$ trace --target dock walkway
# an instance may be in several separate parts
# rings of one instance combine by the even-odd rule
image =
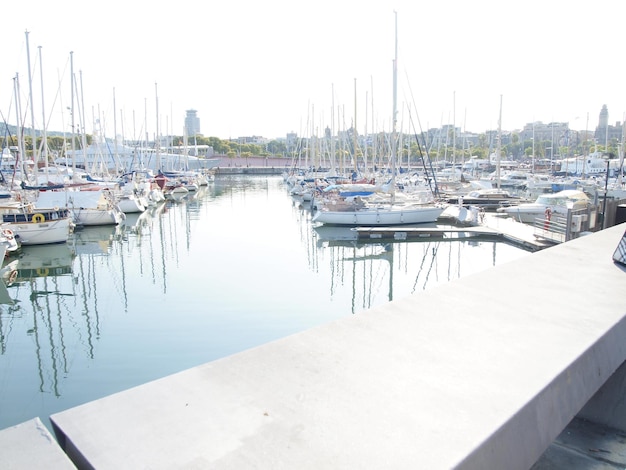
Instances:
[[[471,225],[460,227],[423,227],[417,226],[359,227],[355,228],[358,240],[417,240],[427,238],[446,238],[453,239],[473,237],[490,238],[497,238],[522,247],[530,251],[535,251],[555,245],[534,236],[534,227],[521,223],[509,218],[490,215],[486,215],[480,225]]]

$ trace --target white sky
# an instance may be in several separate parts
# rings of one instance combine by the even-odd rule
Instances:
[[[76,117],[84,99],[87,132],[92,132],[94,117],[100,117],[109,138],[116,131],[128,138],[154,134],[158,121],[163,134],[182,135],[186,109],[197,109],[202,134],[223,139],[254,135],[276,138],[293,131],[305,137],[328,126],[338,130],[350,127],[355,117],[358,132],[390,130],[392,109],[392,62],[394,55],[394,9],[398,15],[398,127],[409,131],[409,115],[425,129],[451,123],[474,133],[497,128],[502,96],[502,129],[520,129],[527,121],[567,122],[576,130],[595,129],[602,104],[608,105],[610,124],[623,121],[626,108],[624,52],[626,25],[626,1],[598,0],[592,2],[545,0],[508,1],[482,0],[415,1],[264,0],[146,2],[132,1],[25,0],[5,2],[2,13],[2,64],[0,68],[0,112],[11,125],[17,122],[13,78],[19,73],[22,114],[26,126],[30,126],[26,40],[27,29],[32,67],[35,125],[41,129],[45,112],[49,131],[71,130],[70,50],[82,95],[76,95]],[[42,100],[41,74],[45,83]]]

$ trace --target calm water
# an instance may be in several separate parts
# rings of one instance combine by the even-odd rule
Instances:
[[[18,262],[18,278],[4,290],[0,284],[0,400],[0,430],[38,416],[47,425],[51,414],[122,390],[376,306],[529,254],[505,243],[466,241],[429,241],[405,243],[360,245],[342,239],[347,231],[311,227],[311,213],[291,198],[280,177],[220,177],[189,200],[168,204],[139,216],[129,215],[123,226],[85,229],[76,233],[69,245],[25,248]]]

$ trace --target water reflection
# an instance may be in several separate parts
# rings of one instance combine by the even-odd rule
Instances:
[[[149,232],[158,217],[166,208],[164,204],[140,214],[128,216],[123,226],[93,226],[77,230],[67,244],[23,247],[15,259],[5,259],[3,280],[0,284],[0,302],[4,304],[0,312],[0,364],[6,372],[0,375],[0,388],[7,399],[20,402],[18,396],[33,386],[43,397],[50,396],[61,399],[63,389],[61,385],[69,376],[77,362],[97,360],[98,343],[103,335],[102,325],[108,314],[122,306],[127,312],[131,295],[127,287],[124,250],[139,246],[144,235]],[[27,409],[38,404],[23,404],[15,410],[0,404],[0,428],[28,419]],[[54,404],[44,404],[43,409],[52,411]],[[36,410],[32,416],[41,416]]]
[[[320,225],[312,227],[313,238],[306,243],[314,243],[309,262],[313,269],[319,269],[320,260],[327,258],[330,272],[330,290],[331,296],[348,282],[352,286],[351,312],[354,313],[394,299],[394,290],[402,297],[496,265],[520,254],[519,250],[503,243],[470,237],[462,238],[443,235],[394,241],[359,238],[357,230],[350,227]],[[301,212],[301,220],[310,220],[310,208],[294,197],[294,207]],[[420,224],[420,228],[436,227],[447,228],[446,224]],[[501,253],[502,260],[498,260],[497,251]]]
[[[21,252],[17,257],[17,276],[10,285],[18,284],[25,281],[31,281],[35,278],[51,277],[70,274],[72,270],[72,264],[75,254],[68,244],[58,244],[60,245],[38,246],[30,246],[22,247]]]

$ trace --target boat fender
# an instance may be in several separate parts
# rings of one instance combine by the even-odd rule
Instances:
[[[37,213],[32,216],[32,222],[35,223],[41,223],[45,221],[45,217],[44,215],[40,213]]]

